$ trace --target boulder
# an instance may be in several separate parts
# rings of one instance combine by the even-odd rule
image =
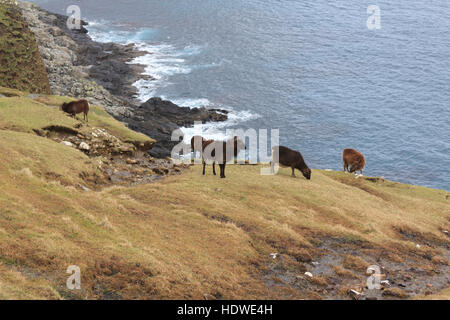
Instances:
[[[79,149],[84,151],[88,151],[90,150],[90,146],[86,143],[85,142],[81,142],[79,146]]]

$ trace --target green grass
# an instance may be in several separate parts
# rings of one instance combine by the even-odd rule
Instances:
[[[0,86],[4,86],[34,93],[50,93],[50,88],[45,67],[39,53],[34,34],[30,30],[27,24],[20,13],[20,9],[11,4],[0,3]]]
[[[0,98],[0,129],[10,130],[31,133],[50,126],[61,126],[82,132],[93,127],[99,127],[105,129],[109,132],[125,142],[128,142],[136,144],[141,143],[153,145],[156,141],[143,134],[138,133],[129,129],[124,125],[113,118],[101,107],[97,106],[91,106],[89,116],[89,122],[78,128],[80,121],[70,117],[58,108],[64,102],[73,101],[68,97],[46,96],[39,97],[34,100],[25,96],[15,96],[17,97]],[[0,92],[6,92],[4,88],[0,88]],[[82,120],[82,115],[78,115],[78,119]]]

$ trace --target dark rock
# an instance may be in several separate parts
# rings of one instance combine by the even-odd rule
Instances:
[[[101,43],[93,41],[88,34],[88,30],[84,26],[89,24],[83,21],[80,30],[69,30],[66,25],[67,17],[63,15],[53,14],[57,18],[53,23],[58,27],[78,45],[77,51],[78,65],[90,66],[88,73],[90,78],[113,94],[122,98],[135,102],[136,88],[131,84],[142,78],[142,74],[145,70],[145,66],[136,64],[128,64],[135,58],[147,54],[148,52],[137,50],[133,44],[124,45],[116,43]]]
[[[188,127],[193,126],[195,121],[208,122],[223,121],[227,120],[227,112],[223,110],[202,108],[195,108],[191,109],[187,107],[180,107],[172,102],[155,97],[150,99],[139,107],[135,109],[130,117],[122,117],[120,120],[128,124],[131,129],[141,132],[157,140],[157,143],[149,153],[155,157],[162,158],[170,156],[172,149],[179,141],[171,141],[172,132],[180,127]]]

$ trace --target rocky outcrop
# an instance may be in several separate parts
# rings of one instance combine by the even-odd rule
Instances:
[[[91,66],[86,64],[82,54],[86,49],[75,41],[75,35],[83,33],[85,29],[72,31],[68,30],[66,26],[62,27],[62,16],[50,13],[41,9],[36,5],[25,2],[20,4],[24,18],[28,23],[30,28],[35,35],[39,48],[40,54],[44,62],[48,75],[52,94],[67,96],[71,96],[77,98],[86,98],[90,103],[104,106],[106,110],[114,116],[127,114],[132,105],[127,101],[115,96],[91,78],[90,73]]]
[[[106,186],[115,185],[121,185],[126,186],[150,183],[162,179],[167,176],[180,174],[185,169],[190,166],[184,164],[176,165],[169,159],[156,159],[133,144],[121,140],[107,131],[106,129],[94,127],[89,127],[88,131],[79,132],[71,128],[57,127],[47,127],[35,132],[41,136],[51,139],[68,147],[77,149],[84,153],[89,157],[95,160],[99,174],[93,175],[81,174],[86,186],[78,186],[83,189],[85,188],[99,190]],[[80,126],[85,126],[81,122]]]
[[[156,157],[163,157],[170,156],[172,148],[179,142],[170,141],[172,132],[180,127],[191,127],[196,121],[207,122],[227,121],[227,111],[223,110],[200,108],[194,108],[180,107],[169,101],[158,98],[152,98],[134,110],[130,117],[125,117],[121,120],[128,123],[129,127],[133,130],[145,133],[158,141],[154,148],[149,153]]]
[[[25,2],[20,4],[23,15],[36,37],[40,52],[48,73],[52,94],[88,99],[89,103],[102,106],[117,119],[127,124],[133,130],[144,133],[158,141],[151,153],[154,157],[168,157],[175,143],[171,141],[171,134],[173,130],[183,126],[189,127],[193,125],[195,121],[223,121],[227,119],[227,112],[223,110],[200,108],[182,108],[169,101],[153,98],[140,106],[139,102],[135,100],[136,88],[131,85],[143,76],[144,66],[129,64],[133,59],[148,53],[136,50],[134,44],[124,45],[113,43],[99,43],[92,40],[83,26],[80,30],[69,30],[66,25],[67,17],[46,11],[33,4]]]

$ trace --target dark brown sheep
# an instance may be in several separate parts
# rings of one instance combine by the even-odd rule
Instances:
[[[61,109],[65,112],[71,114],[76,119],[76,115],[80,113],[84,113],[84,120],[88,122],[89,104],[87,100],[77,100],[79,101],[74,101],[67,103],[63,103],[61,107]]]
[[[362,175],[363,174],[363,170],[365,166],[365,159],[362,153],[358,152],[357,150],[351,149],[344,149],[343,152],[342,157],[344,168],[344,172],[349,171],[347,172],[353,173],[357,171],[360,171]]]
[[[203,140],[202,145],[202,158],[203,170],[202,174],[205,175],[206,162],[204,157],[204,153],[207,146],[211,145],[216,142],[215,141],[215,140],[210,139],[212,140]],[[215,161],[213,160],[212,164],[213,170],[213,174],[216,175],[215,166]]]
[[[283,167],[290,167],[292,170],[292,176],[295,177],[295,173],[294,170],[297,169],[302,172],[303,176],[308,180],[312,179],[311,178],[311,170],[306,164],[300,152],[295,151],[283,146],[279,146],[272,148],[272,154],[271,169],[273,173],[275,164],[278,164]]]
[[[205,175],[205,171],[206,163],[204,158],[203,155],[204,152],[206,147],[214,142],[214,140],[207,140],[201,136],[196,135],[191,138],[191,149],[194,154],[194,158],[196,155],[197,150],[201,153],[203,169],[203,175]],[[216,175],[215,168],[215,161],[212,162],[213,168],[213,174]]]
[[[195,156],[197,151],[200,152],[204,151],[203,150],[203,143],[207,140],[201,136],[197,135],[191,138],[191,149]]]
[[[225,171],[226,163],[231,160],[238,155],[240,151],[246,149],[245,144],[236,136],[226,141],[216,141],[212,140],[206,141],[205,146],[203,149],[203,155],[202,159],[208,159],[206,160],[213,161],[213,172],[215,175],[215,170],[214,163],[217,162],[220,168],[220,177],[225,179]],[[203,174],[205,174],[205,168],[206,162],[203,160]],[[230,147],[231,153],[227,155],[227,147]],[[209,143],[209,141],[213,141]]]

